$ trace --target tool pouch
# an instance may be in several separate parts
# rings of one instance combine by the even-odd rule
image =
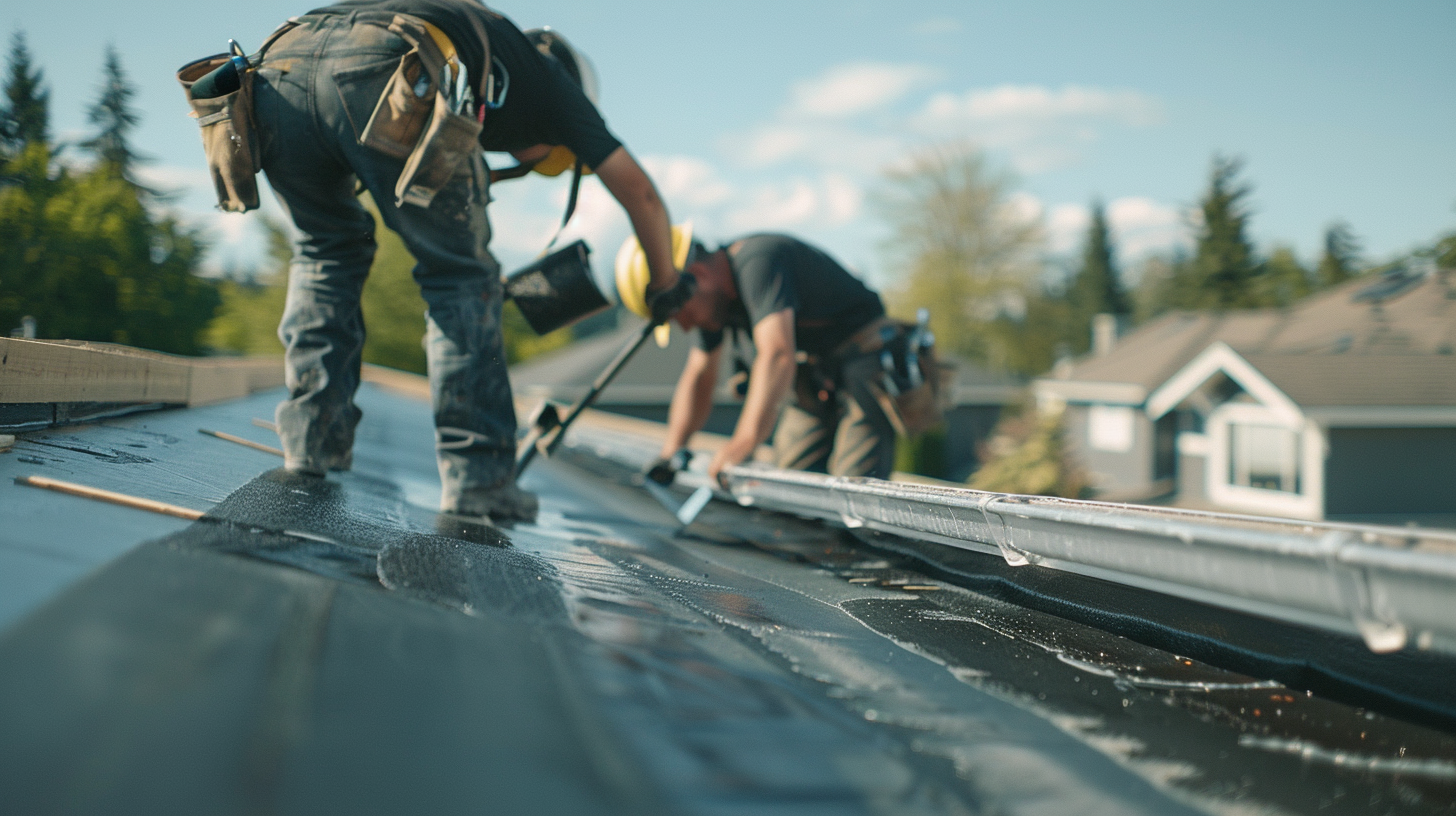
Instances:
[[[483,126],[473,118],[452,112],[444,95],[436,93],[433,114],[421,139],[409,156],[396,186],[396,202],[399,207],[409,204],[427,208],[438,192],[444,187],[466,159],[479,148],[478,138]]]
[[[403,56],[380,97],[371,116],[359,138],[360,144],[400,159],[407,159],[415,149],[435,109],[436,86],[420,58],[419,49],[415,47]]]
[[[933,349],[928,349],[920,353],[919,365],[923,379],[919,384],[896,395],[893,399],[893,410],[890,414],[892,422],[899,426],[895,429],[906,437],[913,437],[941,423],[944,417],[945,372],[934,358]]]
[[[933,343],[921,345],[915,342],[915,325],[892,320],[893,332],[886,331],[884,340],[879,349],[862,349],[861,354],[877,356],[880,361],[879,381],[869,383],[875,398],[898,434],[905,437],[913,437],[941,423],[943,419],[949,381],[948,373],[935,357]]]
[[[178,70],[177,76],[199,125],[205,153],[220,209],[230,212],[245,212],[259,207],[259,197],[256,177],[261,162],[253,119],[252,104],[252,83],[254,72],[250,70],[241,72],[239,89],[223,96],[205,99],[194,99],[190,90],[194,82],[228,61],[231,55],[221,54],[191,62]]]
[[[475,118],[453,112],[446,93],[449,71],[444,57],[421,20],[407,15],[395,15],[387,27],[414,47],[400,58],[398,67],[383,91],[359,140],[362,145],[406,161],[395,190],[397,206],[411,205],[427,207],[470,155],[479,148],[477,140],[482,126]]]

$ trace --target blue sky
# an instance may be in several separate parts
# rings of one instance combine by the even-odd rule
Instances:
[[[653,172],[676,218],[690,217],[710,240],[766,228],[792,232],[814,240],[878,282],[888,283],[878,247],[884,230],[869,200],[883,170],[916,148],[949,139],[971,139],[1019,177],[1016,205],[1043,218],[1053,254],[1075,248],[1093,196],[1106,200],[1125,261],[1187,239],[1186,213],[1202,191],[1214,152],[1243,157],[1253,191],[1253,236],[1265,250],[1282,242],[1312,261],[1327,223],[1348,220],[1374,261],[1411,248],[1456,225],[1456,4],[1446,0],[1403,2],[1224,2],[1216,4],[1030,2],[987,4],[925,0],[712,4],[626,0],[610,4],[540,0],[497,6],[524,28],[549,23],[570,37],[597,64],[607,122]],[[172,75],[179,64],[222,49],[231,36],[253,49],[277,22],[310,6],[272,0],[229,3],[153,0],[143,5],[85,0],[12,4],[0,17],[8,30],[23,29],[52,89],[53,127],[64,138],[85,131],[84,109],[95,95],[104,45],[114,42],[139,92],[139,148],[156,159],[148,173],[158,183],[192,191],[177,205],[215,237],[212,265],[248,264],[259,255],[255,217],[210,212],[200,144]],[[497,187],[495,249],[507,268],[528,260],[549,236],[565,195],[565,180],[532,179]],[[625,220],[593,182],[572,229],[592,242],[599,268],[607,266],[626,230]]]

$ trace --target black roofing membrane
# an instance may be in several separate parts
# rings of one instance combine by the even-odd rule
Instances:
[[[173,445],[123,451],[151,463],[110,461],[75,449],[115,450],[115,426],[67,428],[66,460],[139,475],[165,468],[178,484],[209,483],[252,467],[201,520],[129,550],[0,630],[0,812],[17,813],[1198,813],[1438,813],[1456,810],[1456,739],[1450,733],[1195,660],[996,592],[944,569],[820,525],[715,502],[687,534],[620,471],[582,457],[535,464],[525,483],[544,500],[539,522],[503,530],[430,511],[429,407],[368,388],[356,471],[319,480],[288,475],[264,454],[214,441],[208,457],[167,455]],[[51,496],[84,517],[99,507],[81,498]],[[244,434],[245,409],[220,431]],[[129,491],[156,499],[142,480]],[[78,463],[69,478],[88,481]]]

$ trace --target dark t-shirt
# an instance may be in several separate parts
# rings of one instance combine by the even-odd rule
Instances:
[[[589,167],[596,167],[621,144],[610,132],[595,107],[557,61],[542,56],[510,20],[473,0],[346,0],[316,10],[310,14],[341,14],[360,10],[397,12],[419,17],[440,28],[453,43],[466,66],[472,87],[480,88],[484,53],[470,18],[478,20],[486,30],[494,57],[500,60],[509,75],[509,88],[503,107],[486,112],[480,144],[489,151],[513,151],[539,144],[565,145]]]
[[[790,307],[794,312],[796,348],[812,355],[826,356],[858,330],[885,313],[880,297],[823,251],[791,237],[775,234],[753,234],[730,245],[729,258],[739,297],[724,325],[751,333],[753,326],[765,317]],[[721,344],[724,331],[699,330],[699,347],[710,352]]]

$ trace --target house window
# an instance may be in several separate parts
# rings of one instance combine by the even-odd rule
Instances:
[[[1296,494],[1300,492],[1300,436],[1294,431],[1280,426],[1234,423],[1229,426],[1229,484]]]
[[[1088,415],[1088,438],[1090,447],[1095,450],[1119,453],[1126,453],[1132,450],[1135,430],[1133,409],[1125,406],[1112,406],[1095,404],[1090,407]]]

